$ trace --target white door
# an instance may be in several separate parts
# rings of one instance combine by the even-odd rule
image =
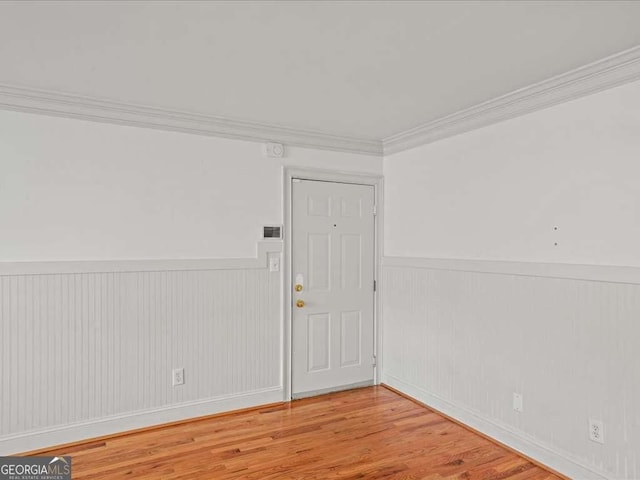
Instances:
[[[292,392],[294,398],[373,383],[374,371],[374,186],[293,179],[292,190]]]

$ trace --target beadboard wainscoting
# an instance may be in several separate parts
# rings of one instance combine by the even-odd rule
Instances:
[[[437,409],[573,478],[580,479],[640,479],[640,467],[640,269],[632,268],[413,258],[385,257],[383,264],[383,289],[384,353],[383,382]],[[588,440],[589,418],[604,421],[604,445]],[[513,409],[513,392],[523,394],[523,411],[519,413]]]
[[[0,264],[0,456],[161,423],[283,400],[282,375],[281,273],[268,270],[269,256],[281,256],[282,242],[261,242],[256,259],[152,260],[133,261],[8,263]],[[185,385],[172,387],[173,368],[185,368]]]

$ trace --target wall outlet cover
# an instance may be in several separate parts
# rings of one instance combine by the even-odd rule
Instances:
[[[604,444],[604,426],[602,421],[594,419],[589,419],[589,439],[594,442]]]
[[[183,385],[185,382],[184,372],[184,368],[177,368],[172,370],[172,385],[175,386]]]
[[[523,412],[523,398],[522,394],[513,392],[513,409],[518,412]]]

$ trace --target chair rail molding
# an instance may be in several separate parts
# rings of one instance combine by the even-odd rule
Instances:
[[[63,274],[88,273],[145,272],[222,270],[249,269],[266,269],[269,254],[278,254],[282,252],[282,241],[267,241],[257,242],[257,256],[253,258],[215,258],[193,259],[146,259],[124,260],[82,260],[60,261],[8,262],[0,262],[0,276]]]
[[[640,267],[609,265],[599,265],[531,262],[496,260],[464,259],[413,257],[401,257],[387,256],[382,259],[383,267],[399,267],[434,270],[440,270],[483,273],[487,274],[566,279],[625,284],[640,284]]]

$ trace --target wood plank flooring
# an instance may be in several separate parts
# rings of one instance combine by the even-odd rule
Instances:
[[[73,459],[73,479],[81,479],[243,479],[250,480],[287,479],[390,479],[539,480],[560,478],[509,451],[431,411],[383,387],[371,387],[296,401],[281,405],[170,426],[48,451],[47,455],[71,455]]]

